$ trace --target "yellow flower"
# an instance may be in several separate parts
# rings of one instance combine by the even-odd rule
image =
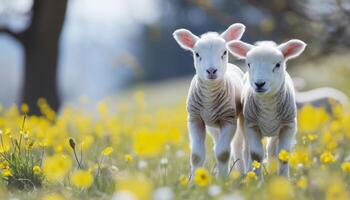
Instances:
[[[252,164],[252,167],[255,169],[259,169],[261,165],[258,161],[254,160]]]
[[[88,171],[81,170],[77,170],[72,174],[71,179],[70,178],[72,184],[77,187],[82,188],[88,188],[92,185],[93,181],[93,177],[91,173]]]
[[[282,149],[279,154],[278,157],[281,161],[286,162],[288,162],[290,157],[289,153],[288,153],[286,150]]]
[[[327,151],[327,152],[322,153],[320,157],[320,160],[322,164],[328,164],[336,162],[336,158],[335,157],[332,153]]]
[[[287,200],[292,198],[293,190],[293,189],[289,181],[284,177],[276,177],[269,182],[268,187],[268,192],[270,196],[271,199],[282,200]]]
[[[296,181],[296,186],[301,189],[304,190],[308,187],[308,181],[306,177],[305,176],[301,176],[297,182]]]
[[[234,169],[233,168],[232,172],[231,172],[229,177],[231,178],[229,179],[236,180],[239,178],[240,178],[241,175],[239,171]]]
[[[309,141],[313,141],[317,139],[318,139],[318,135],[314,134],[309,134],[308,133],[307,138]]]
[[[9,169],[9,163],[6,161],[4,161],[0,163],[0,168],[3,169]]]
[[[198,185],[202,187],[206,186],[208,185],[210,181],[210,177],[209,173],[206,169],[202,168],[197,168],[199,169],[196,169],[194,176],[194,182]]]
[[[102,155],[107,156],[108,156],[113,153],[113,148],[111,147],[107,147],[102,151]]]
[[[128,154],[124,155],[124,160],[127,162],[131,162],[133,159],[132,155]]]
[[[34,174],[40,174],[41,172],[41,168],[40,167],[36,165],[36,166],[33,167],[33,170]]]
[[[349,173],[350,173],[350,161],[342,163],[341,168],[344,172]]]
[[[139,173],[138,175],[132,176],[126,176],[121,178],[117,180],[117,184],[116,186],[117,192],[123,192],[125,191],[130,193],[137,198],[134,199],[138,200],[142,200],[151,199],[153,186],[151,181]]]
[[[325,110],[324,108],[316,108],[310,105],[304,105],[298,112],[298,126],[301,133],[308,133],[316,131],[321,127],[329,120],[329,116]]]
[[[245,180],[244,178],[244,182],[248,183],[249,182],[257,180],[258,178],[255,172],[253,171],[249,171],[246,175]]]
[[[65,200],[65,198],[58,194],[49,194],[45,195],[42,199],[43,200]]]
[[[187,185],[189,181],[187,177],[185,175],[181,175],[179,178],[179,184],[183,186],[186,186]]]
[[[72,163],[71,158],[63,155],[53,155],[55,156],[48,157],[44,160],[43,165],[43,171],[48,181],[62,181],[67,173],[68,173],[72,166]]]
[[[290,162],[291,167],[296,168],[298,166],[309,167],[311,163],[311,156],[309,152],[306,148],[299,148],[292,152],[289,159],[289,164]]]
[[[329,184],[326,191],[325,199],[328,200],[347,200],[350,198],[349,195],[349,194],[344,186],[346,184],[341,181],[334,181],[334,183],[333,184]]]
[[[5,169],[2,171],[2,175],[5,177],[13,176],[12,171],[11,173],[10,169]]]
[[[4,135],[10,135],[11,131],[11,129],[7,128],[6,128],[4,132]]]
[[[28,113],[29,112],[29,108],[28,104],[24,103],[21,105],[21,111],[24,113]]]

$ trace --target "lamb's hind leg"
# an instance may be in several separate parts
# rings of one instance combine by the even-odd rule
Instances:
[[[221,178],[225,178],[228,176],[229,172],[229,166],[231,155],[231,143],[237,127],[236,123],[232,124],[233,123],[223,122],[220,126],[220,134],[217,142],[215,145],[215,153],[217,161],[218,171],[218,176]]]
[[[202,120],[189,120],[188,125],[189,132],[190,138],[191,156],[191,171],[192,175],[193,175],[196,169],[203,166],[205,159],[206,150],[205,149],[205,126]]]

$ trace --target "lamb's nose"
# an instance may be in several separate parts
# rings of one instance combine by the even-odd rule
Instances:
[[[265,84],[267,82],[263,81],[257,81],[259,82],[255,82],[255,84],[257,88],[262,88]]]
[[[217,69],[211,67],[205,71],[210,75],[215,75],[217,71]]]

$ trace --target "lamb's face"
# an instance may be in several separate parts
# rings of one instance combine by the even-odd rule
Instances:
[[[193,49],[194,67],[195,65],[196,72],[199,78],[206,81],[212,81],[219,80],[223,78],[225,74],[228,61],[228,53],[226,48],[226,44],[225,40],[218,35],[212,35],[210,36],[203,36],[198,40]]]
[[[228,61],[228,53],[226,47],[226,43],[233,40],[239,40],[242,36],[245,30],[245,25],[237,23],[232,25],[225,31],[221,35],[215,32],[211,32],[203,35],[200,38],[195,35],[189,31],[185,29],[179,29],[174,32],[173,35],[175,39],[182,48],[192,51],[194,59],[194,64],[198,77],[202,80],[208,81],[210,82],[222,79],[225,74]]]
[[[283,55],[281,51],[275,47],[258,46],[247,52],[246,63],[248,67],[249,79],[249,83],[255,93],[259,94],[273,94],[279,90],[285,79],[285,60]]]
[[[246,59],[246,63],[248,68],[249,80],[250,85],[255,93],[262,95],[267,94],[274,94],[281,86],[285,82],[286,64],[286,60],[299,56],[305,49],[306,45],[303,41],[294,39],[282,44],[277,46],[274,42],[261,42],[256,46],[246,43],[239,41],[233,41],[227,44],[227,46],[230,52],[237,57]]]

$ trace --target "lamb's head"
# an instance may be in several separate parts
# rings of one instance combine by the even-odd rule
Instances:
[[[226,46],[226,43],[233,40],[239,40],[242,36],[245,30],[245,25],[237,23],[230,26],[226,31],[221,34],[214,32],[210,32],[203,35],[199,37],[195,35],[188,30],[184,29],[179,29],[174,32],[173,36],[180,46],[186,50],[192,51],[194,60],[194,65],[198,76],[201,80],[208,81],[212,81],[219,80],[223,78],[226,71],[228,60],[228,54]]]
[[[238,58],[242,58],[246,60],[246,64],[248,68],[249,80],[250,85],[254,90],[254,92],[260,95],[268,95],[276,93],[280,88],[283,84],[285,80],[286,70],[286,61],[290,59],[298,56],[305,50],[306,44],[300,40],[294,39],[279,45],[277,45],[273,42],[268,41],[260,42],[256,43],[256,45],[252,45],[239,41],[233,41],[227,44],[229,51]]]

